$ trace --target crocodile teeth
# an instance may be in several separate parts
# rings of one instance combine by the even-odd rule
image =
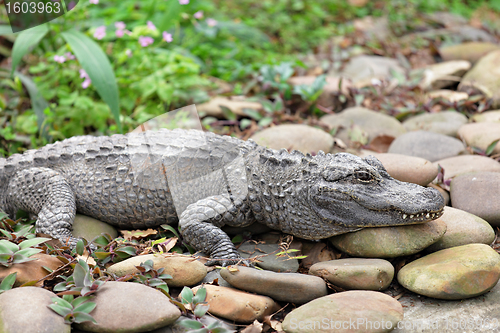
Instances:
[[[430,214],[428,212],[426,215],[426,218],[430,218]]]
[[[405,214],[403,214],[403,219],[406,219],[407,217],[407,215]]]
[[[410,214],[410,218],[413,218],[414,217],[413,213],[411,216]]]

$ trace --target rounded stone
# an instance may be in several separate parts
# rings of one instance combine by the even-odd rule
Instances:
[[[301,304],[326,295],[327,289],[325,281],[319,277],[295,273],[278,273],[269,271],[259,270],[253,268],[241,266],[230,266],[221,270],[221,276],[234,287],[247,291],[268,296],[277,301],[291,302]]]
[[[37,260],[30,261],[13,265],[9,267],[0,266],[0,280],[2,280],[11,273],[17,272],[16,279],[14,286],[18,286],[31,281],[38,281],[51,273],[42,267],[47,267],[53,271],[64,264],[58,259],[56,257],[41,253],[37,253],[29,258],[36,258]],[[36,286],[43,286],[43,281],[36,282]]]
[[[436,161],[434,164],[437,168],[438,165],[444,169],[444,178],[446,179],[453,178],[458,175],[471,172],[479,171],[483,171],[500,172],[500,163],[488,157],[477,155],[463,155],[459,156],[456,156]]]
[[[488,172],[482,171],[480,172],[473,172],[459,175],[454,178],[450,185],[450,194],[452,206],[455,208],[460,209],[475,215],[485,220],[493,226],[500,226],[500,172]]]
[[[455,91],[451,90],[443,89],[441,90],[437,90],[429,92],[426,96],[429,100],[430,99],[440,98],[448,102],[453,103],[468,99],[469,97],[468,93]],[[447,126],[444,123],[443,126],[438,126],[437,130],[433,130],[436,128],[432,125],[428,127],[431,127],[428,129],[422,128],[418,128],[414,130],[422,129],[439,133],[449,135],[454,131],[451,129],[455,129],[452,136],[456,136],[456,131],[460,125],[456,126],[457,125],[452,123]],[[433,114],[437,114],[450,112],[460,114],[455,111],[443,111],[438,113],[431,113]],[[461,114],[466,119],[465,123],[467,122],[467,118]],[[425,126],[424,124],[421,125]]]
[[[476,147],[484,151],[488,148],[489,145],[496,140],[500,139],[500,122],[482,122],[478,123],[471,123],[463,125],[459,130],[458,133],[459,136],[464,139],[468,146],[472,147]],[[494,154],[500,153],[500,140],[496,145],[492,152]]]
[[[152,260],[154,269],[164,268],[163,273],[172,276],[173,279],[165,280],[168,286],[173,287],[192,286],[202,281],[207,274],[206,266],[192,257],[179,255],[163,254],[150,254],[133,257],[112,265],[106,271],[119,277],[140,272],[136,267],[148,260]]]
[[[352,107],[346,109],[339,113],[335,114],[326,115],[320,118],[321,121],[333,127],[338,129],[335,136],[347,143],[350,142],[349,133],[353,125],[359,126],[363,132],[367,133],[369,142],[378,136],[384,135],[393,137],[397,137],[407,132],[399,121],[392,117],[363,107]]]
[[[495,240],[495,232],[489,223],[482,219],[474,215],[458,209],[450,207],[444,207],[444,214],[439,219],[447,224],[447,229],[443,237],[426,249],[429,251],[436,251],[452,247],[476,243],[480,243],[489,245]]]
[[[403,123],[403,125],[407,131],[423,130],[450,136],[455,137],[459,128],[464,124],[466,124],[468,120],[466,116],[456,111],[443,111],[436,113],[423,113],[407,119]]]
[[[286,124],[271,127],[255,133],[251,138],[253,140],[258,144],[273,149],[280,149],[284,148],[289,151],[296,150],[306,153],[316,153],[321,150],[325,152],[329,152],[334,144],[334,140],[331,135],[320,129],[305,125],[299,124]]]
[[[331,283],[346,290],[356,289],[367,290],[373,290],[377,291],[384,290],[390,285],[394,276],[394,268],[390,262],[380,259],[347,258],[322,262],[314,264],[309,270],[309,274],[319,276],[325,279]]]
[[[71,332],[71,325],[65,324],[64,318],[59,315],[48,307],[52,302],[51,297],[58,297],[53,293],[45,289],[36,287],[23,287],[21,288],[16,288],[6,291],[0,295],[0,331],[11,333],[50,333],[54,332],[67,333]]]
[[[434,243],[442,237],[446,231],[446,224],[438,219],[422,224],[392,227],[366,228],[356,232],[348,233],[336,236],[330,238],[331,243],[339,250],[355,257],[382,258],[391,258],[413,254],[417,253]]]
[[[405,266],[399,272],[397,278],[400,284],[411,291],[423,295],[440,299],[462,299],[481,295],[494,287],[500,278],[500,255],[488,245],[482,244],[469,244],[438,251],[416,260]]]
[[[78,238],[84,238],[89,242],[103,233],[107,233],[113,238],[118,237],[118,233],[116,229],[112,226],[108,224],[88,216],[77,214],[74,221],[73,226],[73,235]]]
[[[492,51],[497,50],[500,48],[499,44],[487,42],[467,42],[454,45],[447,45],[440,48],[439,52],[444,61],[455,60],[465,60],[469,61],[473,63],[477,62],[480,58]]]
[[[446,87],[451,85],[456,84],[456,80],[452,79],[450,81],[450,77],[460,77],[464,75],[471,67],[471,62],[464,60],[454,60],[450,61],[442,62],[427,66],[424,70],[424,78],[420,84],[421,89],[438,89]]]
[[[264,317],[272,314],[280,308],[270,297],[252,294],[237,289],[213,285],[203,285],[207,292],[206,301],[209,306],[209,313],[222,318],[242,323],[251,323],[256,320],[263,321]],[[195,294],[200,287],[196,287],[192,289]]]
[[[420,157],[428,160],[432,162],[465,153],[467,152],[463,144],[460,140],[441,134],[425,131],[413,131],[402,135],[395,139],[391,144],[388,151],[390,153]]]
[[[181,313],[179,309],[160,291],[142,284],[137,283],[108,281],[96,292],[94,301],[97,307],[89,314],[93,316],[97,323],[87,322],[75,325],[77,328],[85,331],[103,333],[122,333],[145,332],[172,324],[180,317]]]
[[[438,168],[429,161],[418,157],[387,153],[383,153],[373,155],[383,164],[390,176],[398,180],[417,184],[425,186],[435,179],[438,173]]]
[[[491,110],[486,112],[478,113],[475,114],[469,119],[473,122],[500,122],[500,110]]]
[[[329,332],[347,333],[348,332],[389,332],[393,330],[399,321],[403,320],[403,309],[399,302],[390,296],[380,292],[355,290],[337,293],[314,300],[295,309],[286,316],[282,324],[283,330],[288,333]]]
[[[258,257],[259,261],[255,263],[255,265],[269,271],[280,272],[297,272],[299,265],[298,259],[289,258],[297,254],[291,252],[288,256],[286,255],[277,256],[276,254],[282,251],[279,244],[255,244],[246,242],[238,247],[238,251],[242,258],[251,258]]]

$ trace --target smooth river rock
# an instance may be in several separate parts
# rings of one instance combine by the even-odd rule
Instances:
[[[284,124],[267,128],[252,135],[251,139],[255,141],[257,144],[274,149],[280,149],[284,148],[289,151],[296,150],[306,153],[316,153],[321,150],[325,152],[329,152],[333,146],[334,140],[332,136],[321,129],[301,124]]]
[[[16,279],[14,286],[18,286],[31,281],[38,281],[51,273],[42,267],[47,267],[53,271],[65,264],[54,256],[42,253],[39,253],[29,257],[38,259],[13,265],[9,267],[0,266],[0,281],[10,274],[16,272],[17,272]],[[43,286],[43,281],[36,283],[36,286]]]
[[[192,257],[179,255],[148,254],[148,255],[137,256],[125,260],[108,267],[107,272],[114,274],[120,277],[129,274],[139,273],[136,267],[148,260],[152,260],[154,269],[164,268],[163,274],[168,274],[173,278],[165,281],[170,287],[192,286],[202,281],[205,277],[207,273],[206,266]]]
[[[470,172],[485,171],[500,172],[500,163],[490,158],[484,156],[476,155],[463,155],[459,156],[456,156],[436,161],[434,164],[437,167],[439,164],[444,170],[444,178],[447,179],[452,178],[458,175]]]
[[[251,323],[255,320],[262,321],[264,317],[273,313],[280,308],[270,297],[252,294],[237,289],[212,285],[203,285],[207,292],[206,301],[209,306],[209,313],[222,318],[242,323]],[[200,287],[196,287],[192,289],[195,294]]]
[[[481,122],[477,123],[472,123],[463,125],[459,130],[458,133],[459,136],[464,139],[468,146],[472,147],[476,147],[484,151],[486,150],[488,146],[496,140],[500,139],[500,122]],[[495,147],[492,152],[494,154],[500,153],[500,141],[498,141]]]
[[[450,194],[452,206],[459,209],[466,211],[482,218],[493,226],[500,226],[500,172],[489,172],[481,171],[462,174],[455,177],[450,184]]]
[[[355,289],[380,291],[386,289],[392,281],[394,274],[394,268],[390,262],[382,259],[347,258],[322,262],[312,265],[309,270],[309,274],[320,276],[333,284],[347,290]]]
[[[146,332],[165,326],[172,324],[180,317],[181,313],[178,307],[171,303],[168,297],[158,290],[139,283],[108,281],[97,290],[96,297],[93,301],[97,304],[96,308],[90,313],[98,323],[86,322],[75,325],[79,329],[91,332],[102,333],[123,333]]]
[[[369,142],[378,136],[383,135],[394,137],[397,137],[406,132],[406,131],[399,121],[392,117],[363,107],[353,107],[345,109],[341,113],[326,115],[320,118],[321,121],[333,127],[338,129],[335,135],[346,143],[350,142],[350,134],[352,126],[355,125],[368,135],[367,140]]]
[[[467,42],[454,45],[447,45],[439,48],[439,52],[444,61],[457,60],[466,60],[474,64],[481,58],[490,52],[496,50],[500,49],[500,47],[498,44],[486,42]]]
[[[428,185],[433,180],[434,180],[438,173],[438,168],[429,161],[425,159],[418,157],[387,153],[382,153],[380,154],[373,154],[376,158],[380,160],[383,165],[386,169],[390,176],[398,180],[417,184],[424,186]]]
[[[466,153],[465,147],[461,141],[455,138],[450,137],[446,135],[425,131],[413,131],[400,136],[393,141],[390,146],[388,152],[398,154],[420,157],[428,160],[432,162],[449,157],[455,156]]]
[[[372,79],[381,79],[388,78],[392,76],[391,72],[394,71],[401,73],[405,72],[404,68],[400,66],[399,60],[385,57],[370,55],[360,55],[351,58],[342,72],[342,76],[351,80],[356,87],[363,87],[369,85],[371,85]]]
[[[439,219],[446,223],[447,229],[443,237],[426,249],[429,251],[436,251],[452,247],[476,243],[480,243],[490,245],[495,238],[495,232],[489,223],[479,217],[456,208],[445,206],[444,209],[444,213]]]
[[[88,216],[77,214],[74,221],[73,226],[73,235],[78,238],[84,238],[89,242],[103,233],[107,233],[113,238],[118,237],[118,231],[114,227],[109,224],[103,222]]]
[[[433,64],[428,66],[424,68],[424,78],[420,85],[421,89],[438,89],[446,87],[460,82],[460,78],[471,68],[471,63],[465,60],[454,60]]]
[[[494,287],[500,278],[500,255],[488,245],[482,244],[469,244],[438,251],[416,260],[406,265],[398,272],[397,279],[402,286],[416,293],[430,297],[441,299],[463,299],[480,295],[488,291]]]
[[[51,333],[55,332],[62,333],[67,333],[71,332],[71,326],[64,323],[64,318],[59,315],[48,307],[52,302],[51,297],[58,297],[53,293],[45,289],[36,287],[24,287],[12,289],[0,294],[0,332],[11,333]]]
[[[400,303],[392,297],[382,293],[374,291],[366,291],[356,290],[337,293],[320,298],[303,305],[289,313],[285,318],[282,324],[283,330],[288,333],[340,332],[344,333],[351,332],[390,332],[395,328],[397,323],[403,319],[403,309]]]
[[[238,251],[242,258],[249,258],[258,257],[259,262],[256,262],[255,265],[264,269],[276,272],[297,272],[299,265],[298,259],[290,258],[298,254],[292,252],[287,255],[286,254],[279,256],[275,255],[282,251],[279,244],[257,244],[246,242],[238,247]]]
[[[295,273],[279,273],[241,266],[230,266],[221,270],[221,276],[234,287],[259,294],[268,296],[278,301],[290,302],[301,304],[326,295],[327,289],[325,281],[319,277]]]
[[[407,119],[403,123],[403,125],[407,131],[412,131],[421,130],[433,132],[450,136],[455,137],[459,128],[464,124],[466,124],[468,120],[466,116],[456,111],[443,111],[436,113],[423,113]]]
[[[472,122],[500,122],[500,110],[489,110],[491,111],[486,111],[481,113],[477,113],[473,115],[470,119]]]
[[[348,233],[336,236],[330,238],[331,243],[339,250],[355,257],[382,258],[391,258],[414,254],[434,243],[442,237],[446,231],[446,223],[438,219],[433,221],[422,224],[392,227],[366,228],[356,232]]]

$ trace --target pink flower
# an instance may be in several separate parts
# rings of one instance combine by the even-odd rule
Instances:
[[[152,21],[147,21],[147,26],[150,30],[154,30],[153,31],[157,29],[155,25],[154,25]]]
[[[118,38],[119,38],[123,37],[124,33],[124,30],[116,30],[115,33]]]
[[[162,35],[163,35],[163,40],[169,43],[173,41],[173,38],[171,34],[165,31],[164,31]]]
[[[98,4],[99,2],[99,0],[90,0],[88,1],[92,4]]]
[[[189,0],[179,0],[179,4],[181,5],[185,5],[189,4]]]
[[[55,55],[54,57],[54,61],[60,63],[64,63],[66,60],[67,59],[63,56]]]
[[[106,27],[104,26],[100,26],[95,30],[94,34],[94,38],[100,40],[106,36]]]
[[[151,37],[147,36],[140,36],[138,40],[142,47],[145,47],[152,44],[154,41],[155,40]]]
[[[75,58],[75,56],[70,52],[66,52],[65,54],[66,58],[70,60],[74,60]]]
[[[211,27],[212,27],[216,26],[218,22],[217,21],[217,20],[210,18],[209,17],[206,21],[207,25]]]
[[[126,27],[125,23],[121,21],[115,23],[115,28],[119,30],[124,30]]]
[[[84,78],[84,80],[81,85],[83,89],[85,89],[89,87],[91,83],[91,80],[88,75],[84,69],[80,69],[79,71],[80,75],[80,78]]]
[[[194,14],[193,15],[194,18],[199,19],[203,18],[203,11],[199,11]]]

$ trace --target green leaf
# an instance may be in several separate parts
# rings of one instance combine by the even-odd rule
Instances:
[[[13,32],[12,28],[8,25],[0,25],[0,36],[6,35],[13,34]]]
[[[49,31],[47,23],[39,26],[20,32],[16,39],[12,51],[12,67],[10,75],[12,77],[15,69],[16,69],[22,58],[25,55],[32,50]]]
[[[486,149],[485,154],[489,156],[490,155],[492,154],[497,144],[500,140],[500,139],[498,139],[494,141],[490,144],[488,146]]]
[[[186,304],[187,303],[191,303],[193,299],[193,294],[192,290],[188,287],[184,287],[181,292],[180,294],[182,303]]]
[[[255,120],[259,120],[262,119],[263,116],[256,110],[247,108],[245,108],[244,107],[243,112],[250,117]]]
[[[206,289],[202,287],[203,288],[198,289],[195,296],[193,298],[192,302],[196,304],[204,302],[206,298]]]
[[[73,309],[73,306],[67,301],[62,298],[56,297],[51,297],[51,299],[55,305],[56,304],[70,309]]]
[[[41,249],[31,248],[27,248],[16,252],[15,255],[20,255],[28,257],[34,256],[32,255],[42,252],[42,250]]]
[[[209,305],[198,304],[195,309],[194,312],[195,316],[200,317],[200,318],[206,314],[209,308]]]
[[[50,308],[61,316],[64,317],[71,313],[72,311],[71,309],[57,304],[51,304],[47,306]]]
[[[131,246],[124,246],[126,247],[122,247],[116,250],[116,252],[120,252],[130,254],[128,255],[135,256],[137,253],[137,251],[135,247]]]
[[[262,127],[266,127],[267,126],[273,122],[273,118],[271,117],[265,117],[261,119],[258,123],[258,125]]]
[[[80,63],[89,76],[96,90],[102,99],[107,103],[111,110],[117,124],[120,132],[122,132],[122,126],[120,121],[119,94],[116,78],[109,60],[104,52],[97,43],[85,35],[73,29],[61,33],[62,36],[70,46],[73,52]]]
[[[96,305],[96,303],[94,302],[86,302],[88,303],[84,303],[74,308],[74,312],[80,312],[89,313],[95,309]]]
[[[179,324],[184,327],[192,329],[198,329],[202,328],[203,324],[200,322],[195,320],[187,319],[186,319],[181,321],[180,320]]]
[[[77,241],[76,248],[76,253],[81,256],[82,254],[83,256],[84,248],[84,243],[82,239],[80,239]]]
[[[177,1],[169,1],[167,8],[160,20],[159,19],[160,24],[158,24],[158,30],[163,31],[167,30],[176,24],[179,20],[181,12],[181,6],[179,2]]]
[[[10,290],[14,284],[16,280],[17,272],[14,272],[5,277],[0,284],[0,290],[7,291],[5,290]]]
[[[0,240],[0,253],[6,253],[11,254],[19,250],[19,246],[16,244],[6,240]]]
[[[88,321],[92,322],[96,324],[97,324],[96,320],[90,315],[86,313],[78,312],[76,312],[72,315],[74,315],[74,322],[76,323],[80,323]]]
[[[21,249],[25,249],[33,246],[37,246],[40,244],[48,241],[52,239],[40,237],[34,237],[36,238],[29,239],[19,243],[19,248]]]
[[[164,224],[165,225],[161,225],[162,228],[166,230],[171,231],[175,236],[179,238],[179,234],[178,233],[172,226]]]
[[[38,89],[36,85],[31,78],[20,73],[16,71],[15,74],[21,81],[26,88],[30,97],[32,109],[37,117],[37,122],[38,130],[41,136],[48,140],[51,138],[48,134],[48,125],[44,124],[45,118],[45,111],[49,106],[48,102],[43,98]]]
[[[92,296],[84,296],[86,297],[81,296],[83,297],[78,297],[71,302],[74,308],[78,307],[81,304],[92,299]]]

